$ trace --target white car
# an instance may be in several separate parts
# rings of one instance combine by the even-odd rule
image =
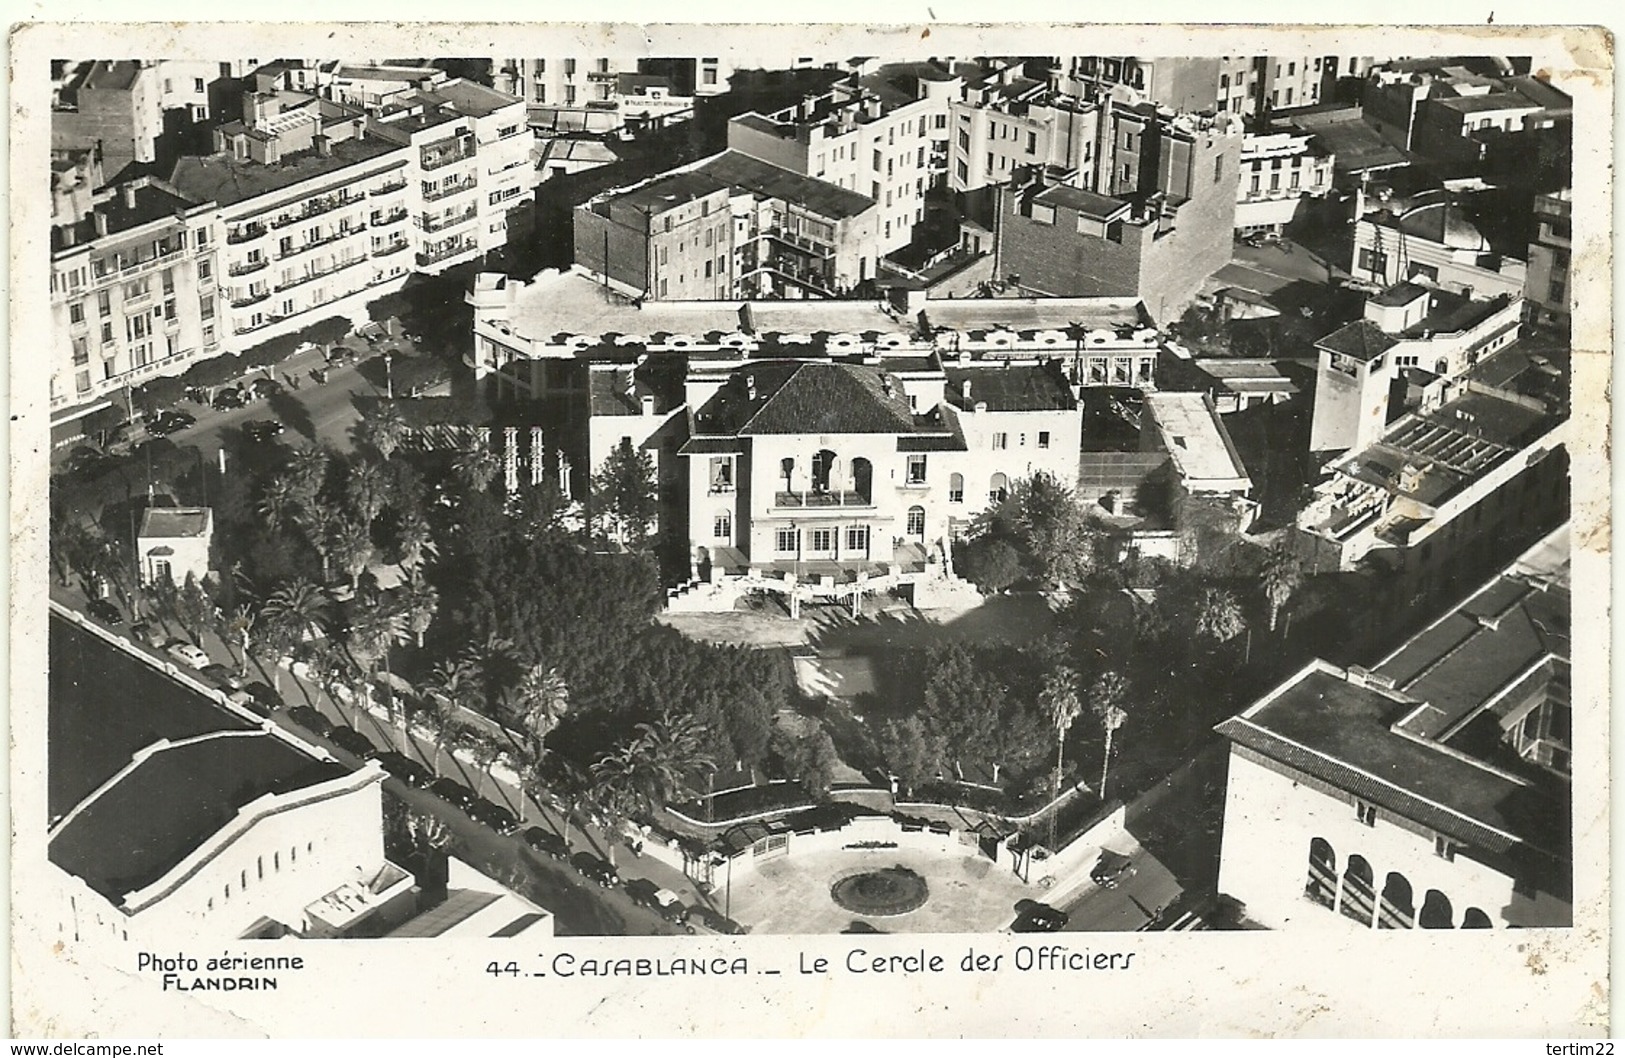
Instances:
[[[201,669],[210,664],[210,658],[205,652],[193,644],[182,641],[175,641],[166,646],[166,652],[175,659],[195,669]]]

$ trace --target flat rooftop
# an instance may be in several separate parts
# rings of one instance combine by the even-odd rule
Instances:
[[[1057,185],[1046,188],[1035,196],[1035,201],[1059,205],[1096,220],[1106,221],[1117,217],[1131,209],[1131,203],[1123,199],[1105,195],[1066,185]]]
[[[605,196],[618,204],[630,207],[644,213],[659,213],[728,189],[728,182],[708,173],[697,171],[684,171],[670,174],[621,192],[612,192]]]
[[[200,537],[207,531],[211,520],[211,511],[207,508],[148,508],[144,513],[139,536],[144,538],[157,537],[169,538],[178,537]]]
[[[320,155],[314,150],[286,156],[277,165],[267,165],[222,154],[199,157],[185,156],[178,161],[169,182],[183,194],[201,201],[212,201],[227,206],[333,174],[404,148],[379,138],[363,137],[334,143],[330,155]]]
[[[419,95],[428,100],[451,107],[463,115],[478,118],[486,117],[503,108],[520,102],[518,97],[506,94],[465,79],[460,78],[419,91]]]
[[[1151,416],[1160,434],[1163,444],[1185,482],[1198,488],[1203,481],[1218,483],[1237,482],[1244,488],[1252,487],[1245,467],[1211,401],[1205,394],[1190,392],[1153,392],[1145,395],[1144,408]]]

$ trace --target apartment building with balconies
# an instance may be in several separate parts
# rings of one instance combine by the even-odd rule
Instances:
[[[1279,234],[1298,213],[1306,198],[1321,198],[1332,190],[1336,158],[1334,153],[1321,145],[1311,133],[1295,129],[1279,129],[1266,134],[1244,136],[1241,150],[1235,228],[1241,232],[1273,231]]]
[[[1007,181],[1021,168],[1037,166],[1069,174],[1068,182],[1084,188],[1092,184],[1101,110],[1096,104],[1057,93],[1047,84],[1022,75],[1020,66],[1007,65],[965,86],[962,99],[950,101],[949,186],[956,191],[968,191]]]
[[[53,220],[51,256],[52,363],[49,401],[53,423],[66,422],[117,398],[127,388],[157,376],[178,374],[196,360],[223,351],[226,332],[220,257],[222,230],[215,205],[148,176],[110,188],[98,188],[99,169],[81,158],[54,175],[75,182],[72,189],[58,188],[57,201],[63,208]]]
[[[909,244],[915,226],[924,219],[926,189],[946,183],[948,170],[949,103],[960,96],[963,80],[938,63],[915,62],[862,67],[824,93],[770,114],[746,113],[729,120],[728,148],[870,198],[879,208],[878,228],[879,252],[883,256]]]

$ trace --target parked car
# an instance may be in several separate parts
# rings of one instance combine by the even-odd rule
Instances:
[[[727,935],[742,935],[748,932],[748,928],[715,910],[702,904],[697,904],[692,909],[692,922],[704,928],[710,932]]]
[[[244,437],[256,443],[264,443],[283,433],[285,428],[283,423],[274,419],[261,419],[250,421],[244,424],[243,429]]]
[[[212,406],[218,410],[224,410],[241,408],[249,401],[243,390],[237,387],[226,387],[216,393],[212,401]]]
[[[165,644],[164,650],[173,658],[195,669],[202,670],[210,664],[210,660],[207,654],[197,646],[184,640],[174,639]]]
[[[211,663],[200,669],[201,673],[222,690],[235,691],[241,687],[241,682],[236,675],[227,666],[217,663]]]
[[[1011,927],[1011,932],[1022,933],[1051,932],[1061,931],[1069,921],[1069,916],[1064,912],[1051,906],[1034,901],[1023,901],[1023,905],[1018,908],[1018,913]]]
[[[375,755],[377,751],[369,739],[349,726],[339,726],[332,729],[326,736],[334,745],[358,757],[365,759]]]
[[[123,617],[118,607],[107,599],[94,598],[87,601],[86,610],[91,616],[109,625],[118,625],[122,623]]]
[[[399,752],[391,750],[379,753],[375,759],[392,775],[414,788],[421,789],[428,787],[435,777],[427,767]]]
[[[331,734],[334,726],[325,716],[311,706],[305,705],[300,705],[290,708],[287,712],[288,718],[300,727],[319,736],[325,737]]]
[[[263,399],[286,392],[286,387],[280,382],[273,378],[265,377],[254,378],[250,384],[250,392],[254,398]]]
[[[467,809],[470,818],[489,827],[500,834],[507,835],[515,833],[519,828],[521,821],[510,809],[484,798],[478,798]]]
[[[195,425],[196,421],[194,416],[183,411],[167,410],[158,413],[147,419],[145,425],[148,433],[157,436],[164,436]]]
[[[134,622],[130,627],[131,636],[144,643],[150,643],[151,626],[147,621]]]
[[[612,888],[620,882],[617,867],[593,853],[582,851],[572,857],[571,863],[583,877],[603,888]]]
[[[1091,872],[1091,880],[1105,888],[1114,888],[1123,880],[1133,875],[1136,869],[1130,857],[1105,848]]]
[[[535,850],[556,860],[564,861],[569,859],[569,847],[565,839],[552,831],[542,827],[532,826],[525,830],[522,837],[526,844]]]
[[[259,680],[242,685],[242,689],[249,694],[257,701],[272,710],[283,708],[285,704],[284,700],[280,694],[270,686]]]
[[[433,781],[429,787],[430,791],[448,803],[467,812],[474,803],[479,799],[477,794],[467,786],[447,776]]]
[[[235,689],[228,694],[227,699],[230,703],[258,716],[264,718],[269,718],[272,711],[243,690]]]
[[[684,926],[689,932],[694,932],[694,927],[689,924],[690,911],[674,890],[657,886],[654,882],[647,879],[635,879],[626,883],[626,891],[635,904],[649,908],[674,925]]]

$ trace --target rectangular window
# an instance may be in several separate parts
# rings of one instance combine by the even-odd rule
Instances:
[[[797,549],[797,531],[793,529],[778,529],[775,533],[775,550],[779,553],[794,553]]]
[[[810,550],[823,553],[833,551],[835,547],[835,530],[831,528],[819,528],[811,530]]]
[[[104,321],[101,327],[101,341],[103,345],[111,345],[114,341],[114,335],[112,322]]]
[[[922,454],[912,454],[908,456],[906,482],[911,485],[917,485],[924,484],[926,480],[926,456]]]
[[[1026,149],[1028,154],[1036,154],[1037,148],[1037,137],[1036,132],[1027,132],[1027,145]]]
[[[83,302],[73,302],[69,304],[70,323],[74,325],[82,325],[85,321],[84,307]]]
[[[214,297],[211,295],[207,295],[200,298],[200,315],[202,319],[207,320],[214,318],[215,306]]]
[[[873,151],[872,162],[872,167],[875,171],[879,171],[882,167],[882,152],[877,149]]]
[[[99,292],[97,296],[98,308],[99,314],[105,316],[110,314],[110,295],[108,291],[104,290]]]
[[[212,264],[207,258],[199,260],[197,266],[198,276],[200,280],[207,280],[212,278]]]
[[[1359,268],[1363,271],[1369,272],[1375,275],[1386,275],[1387,269],[1387,254],[1369,249],[1360,249],[1358,257]]]
[[[1290,173],[1289,187],[1294,190],[1299,189],[1301,181],[1301,174],[1299,170],[1295,169]]]
[[[172,269],[165,269],[161,275],[161,284],[163,293],[167,295],[174,293],[174,278]]]
[[[869,545],[869,527],[865,525],[848,526],[846,533],[846,550],[856,552],[866,552]]]
[[[72,339],[72,352],[74,365],[82,366],[88,363],[89,357],[87,340],[82,337]]]
[[[1377,810],[1375,806],[1362,801],[1356,801],[1357,817],[1359,822],[1367,826],[1374,826],[1377,816]]]
[[[1037,447],[1041,449],[1046,449],[1050,447],[1050,431],[1039,431],[1037,437]]]
[[[991,447],[995,450],[1003,450],[1008,448],[1008,434],[1003,432],[997,432],[992,435],[992,442]]]
[[[718,540],[730,540],[732,535],[731,528],[731,512],[723,511],[717,514],[714,520],[714,538]]]

